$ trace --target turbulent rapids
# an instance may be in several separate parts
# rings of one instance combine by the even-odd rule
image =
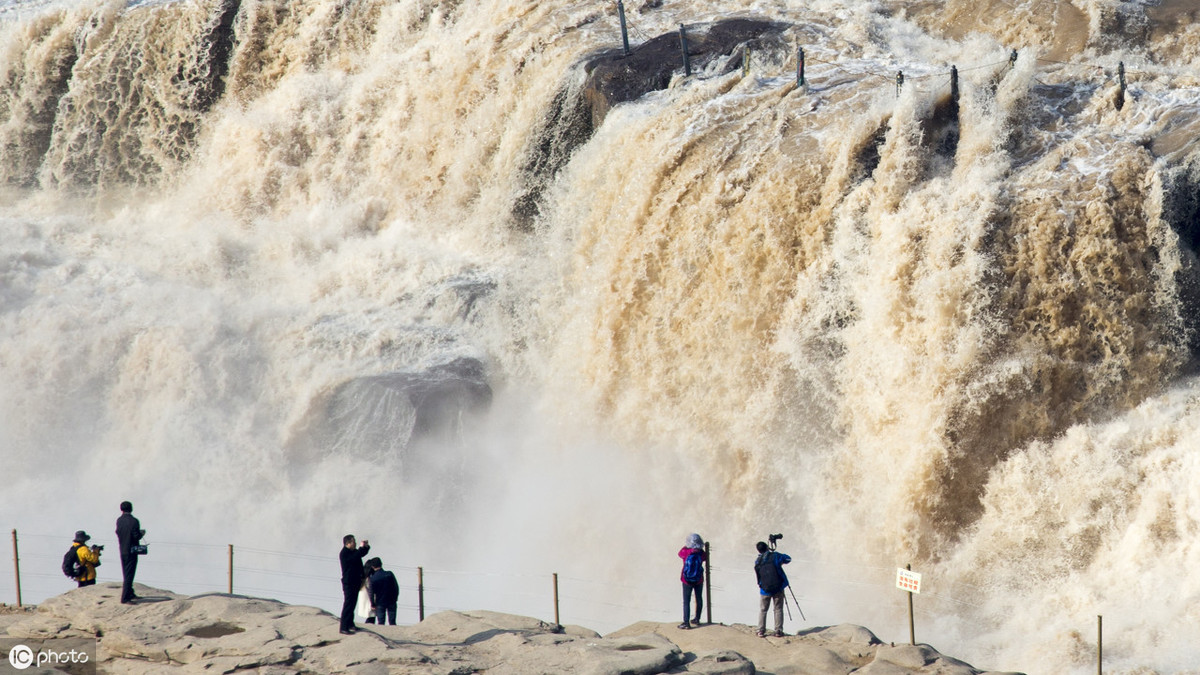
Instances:
[[[63,3],[11,0],[0,6],[0,379],[1,511],[19,523],[72,532],[75,514],[49,513],[40,501],[69,485],[93,484],[104,504],[131,497],[154,526],[328,548],[347,530],[393,527],[412,560],[496,547],[501,567],[561,556],[580,576],[671,580],[672,546],[691,530],[723,543],[734,568],[765,532],[786,529],[799,576],[852,582],[912,562],[949,601],[927,617],[953,652],[991,668],[1084,673],[1096,614],[1115,632],[1104,644],[1119,668],[1171,671],[1192,665],[1200,555],[1200,383],[1194,374],[1200,294],[1200,24],[1188,2],[763,2],[649,0],[627,6],[631,54],[624,54],[615,3],[493,0],[199,0]],[[815,620],[869,622],[894,610],[849,600],[858,590],[813,586]],[[725,607],[747,593],[730,580]]]

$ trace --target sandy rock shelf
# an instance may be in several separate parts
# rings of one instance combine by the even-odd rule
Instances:
[[[33,610],[0,612],[0,633],[13,638],[96,638],[99,672],[120,675],[163,673],[257,673],[263,675],[326,673],[444,675],[529,675],[575,673],[582,675],[653,675],[661,673],[702,673],[708,675],[907,675],[978,675],[985,672],[942,654],[927,645],[886,645],[864,627],[847,625],[811,629],[798,636],[759,639],[753,627],[742,625],[710,625],[683,631],[668,623],[640,622],[605,636],[578,626],[556,627],[536,619],[487,611],[444,611],[410,626],[362,625],[355,636],[340,635],[337,618],[320,609],[224,593],[186,596],[138,585],[141,601],[132,605],[119,604],[120,584],[101,584],[50,598]]]

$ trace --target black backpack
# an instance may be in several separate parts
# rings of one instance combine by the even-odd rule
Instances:
[[[767,594],[773,595],[782,591],[784,587],[783,577],[779,568],[775,561],[775,555],[772,551],[761,555],[755,563],[755,571],[759,587]]]
[[[64,555],[62,563],[62,572],[69,578],[77,580],[84,575],[86,568],[79,560],[77,550],[81,544],[73,543],[70,549]]]

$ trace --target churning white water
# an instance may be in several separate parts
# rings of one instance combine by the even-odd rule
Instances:
[[[132,500],[152,545],[138,580],[187,593],[225,590],[227,545],[234,544],[236,589],[337,609],[337,552],[343,533],[363,537],[404,578],[425,567],[431,608],[496,609],[551,619],[551,574],[563,575],[563,621],[608,631],[640,619],[678,621],[678,549],[693,530],[713,541],[716,621],[752,623],[758,602],[750,567],[754,542],[779,531],[808,626],[859,622],[888,640],[907,640],[906,597],[892,586],[894,569],[909,563],[924,575],[916,638],[982,667],[1042,673],[1091,672],[1099,614],[1110,673],[1192,669],[1200,625],[1200,383],[1192,373],[1197,286],[1200,25],[1186,2],[742,2],[657,0],[626,6],[633,52],[683,26],[695,37],[732,18],[773,21],[770,35],[752,41],[748,69],[740,43],[676,69],[659,87],[572,127],[566,109],[597,100],[585,62],[621,46],[616,4],[584,1],[244,0],[55,3],[30,0],[0,5],[0,523],[19,531],[25,603],[67,590],[55,561],[77,528],[109,543],[119,501]],[[806,86],[797,86],[798,47],[804,49]],[[115,561],[100,569],[102,582],[120,578]]]

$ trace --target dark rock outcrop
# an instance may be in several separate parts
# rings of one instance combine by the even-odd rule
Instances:
[[[598,128],[612,107],[620,103],[635,100],[650,92],[667,88],[674,74],[683,71],[684,66],[680,32],[658,36],[632,49],[628,57],[620,50],[611,50],[588,59],[585,66],[587,77],[582,94],[590,110],[592,128]],[[692,74],[707,70],[715,59],[725,59],[714,74],[724,74],[741,67],[741,46],[749,44],[753,49],[758,41],[769,35],[780,35],[788,26],[779,23],[742,18],[718,22],[707,27],[684,27]]]
[[[491,406],[492,394],[483,363],[474,358],[460,357],[447,363],[412,371],[398,371],[354,378],[343,382],[326,395],[315,400],[306,422],[299,430],[290,447],[299,459],[312,459],[331,452],[370,457],[407,456],[415,444],[423,442],[441,443],[452,442],[460,436],[464,419],[483,412]]]
[[[627,56],[621,48],[606,50],[586,58],[582,64],[583,84],[574,79],[560,89],[547,112],[544,125],[535,136],[522,170],[525,186],[515,200],[512,211],[515,223],[527,230],[540,211],[541,196],[548,184],[569,159],[573,151],[590,138],[614,106],[637,99],[648,93],[667,88],[676,73],[684,73],[684,63],[680,31],[660,35],[632,48]],[[761,41],[777,39],[788,28],[787,24],[738,17],[708,25],[685,27],[691,73],[720,75],[742,67],[742,46],[747,45],[756,50]]]

